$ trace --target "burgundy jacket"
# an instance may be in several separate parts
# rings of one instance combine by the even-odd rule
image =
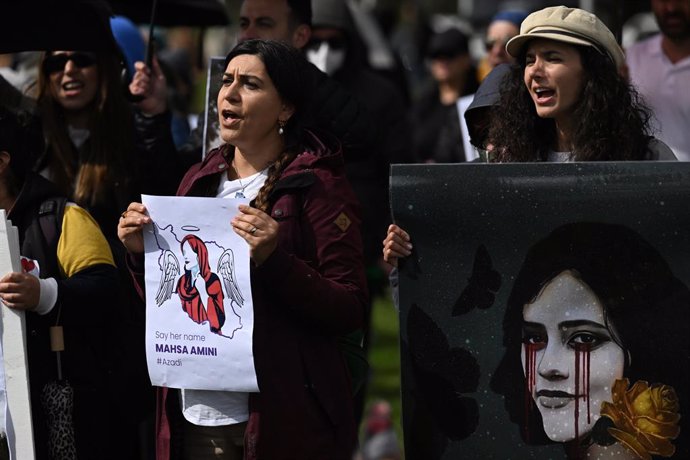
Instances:
[[[350,377],[336,340],[339,336],[362,327],[367,294],[363,263],[357,201],[344,175],[344,164],[339,147],[334,154],[316,136],[310,135],[310,147],[288,166],[276,184],[270,198],[270,214],[279,224],[279,245],[262,265],[251,269],[251,278],[254,312],[253,352],[260,392],[250,394],[249,404],[250,416],[245,435],[245,459],[350,459],[356,443],[356,428],[353,415]],[[211,152],[203,162],[192,167],[182,181],[177,194],[183,196],[214,196],[221,176],[230,167],[231,149],[223,147]],[[157,423],[157,460],[171,459],[171,434],[175,439],[174,411],[165,410],[170,407],[167,394],[177,397],[177,392],[161,387]]]

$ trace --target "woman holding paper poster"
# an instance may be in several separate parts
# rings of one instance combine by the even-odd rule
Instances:
[[[178,396],[165,388],[160,388],[161,398],[158,449],[158,459],[168,459],[173,452],[185,459],[329,458],[350,460],[356,441],[350,378],[337,342],[338,337],[362,326],[366,293],[356,198],[345,178],[340,146],[327,136],[319,136],[303,128],[307,91],[302,85],[306,62],[298,50],[274,41],[248,40],[237,45],[226,58],[226,71],[218,98],[221,135],[225,143],[188,172],[177,193],[183,196],[247,197],[253,205],[241,207],[228,227],[245,239],[250,248],[252,292],[255,318],[253,342],[254,361],[260,392],[248,394],[225,392],[182,390],[181,407],[177,407]],[[133,202],[120,220],[118,235],[130,253],[132,268],[143,287],[143,247],[142,226],[151,222],[143,205]]]
[[[546,8],[531,14],[523,21],[519,35],[511,39],[506,46],[508,53],[517,59],[518,64],[505,79],[499,104],[491,110],[487,149],[490,162],[542,162],[657,160],[676,160],[670,148],[650,135],[650,114],[635,89],[617,72],[624,61],[624,55],[613,34],[595,15],[580,9],[560,6]],[[397,259],[411,254],[410,236],[397,226],[391,224],[383,248],[384,260],[396,266]]]

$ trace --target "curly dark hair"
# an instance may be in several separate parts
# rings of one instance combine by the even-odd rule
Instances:
[[[618,72],[613,62],[593,48],[571,45],[577,49],[581,58],[585,82],[580,99],[573,113],[575,129],[571,136],[575,161],[618,161],[647,159],[650,136],[650,111],[638,93]],[[523,78],[526,60],[524,50],[503,85],[499,105],[492,111],[489,138],[495,147],[496,155],[491,160],[501,162],[520,162],[543,161],[556,142],[556,128],[554,119],[539,118]]]

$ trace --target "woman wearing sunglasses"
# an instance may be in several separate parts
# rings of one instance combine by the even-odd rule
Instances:
[[[126,267],[122,245],[117,242],[116,230],[119,217],[131,201],[140,201],[140,193],[173,194],[179,179],[176,155],[165,114],[149,117],[126,99],[122,79],[122,67],[114,52],[50,51],[43,55],[36,88],[37,104],[46,142],[46,148],[36,167],[40,174],[55,183],[63,194],[89,212],[99,225],[110,244],[120,275],[120,309],[111,312],[108,325],[94,324],[93,328],[103,328],[103,341],[108,341],[112,356],[103,357],[110,375],[96,391],[104,393],[103,407],[93,407],[96,411],[107,410],[116,421],[111,425],[120,430],[118,448],[128,448],[117,458],[132,458],[136,455],[137,419],[153,409],[153,396],[147,382],[143,344],[143,335],[139,329],[139,313],[144,307],[135,291]],[[142,126],[157,134],[155,138],[143,138],[139,133]],[[112,409],[104,409],[110,399],[114,403]],[[96,300],[92,308],[101,307]],[[146,99],[139,104],[146,107]],[[97,458],[105,458],[99,453]]]
[[[120,62],[112,54],[77,51],[53,51],[46,53],[42,61],[38,81],[38,105],[44,128],[47,148],[38,165],[40,172],[58,185],[64,192],[92,214],[108,237],[114,237],[120,213],[141,193],[173,193],[178,179],[175,152],[170,135],[162,135],[152,139],[138,139],[132,107],[123,92]],[[136,123],[152,124],[157,122],[165,130],[165,115],[148,118],[139,113]]]

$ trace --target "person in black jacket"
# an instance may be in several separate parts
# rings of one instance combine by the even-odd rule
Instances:
[[[464,151],[460,125],[461,117],[457,105],[458,98],[474,93],[478,87],[475,70],[469,52],[467,36],[458,29],[452,28],[433,35],[426,51],[430,66],[432,81],[415,102],[412,112],[414,131],[414,153],[421,161],[433,163],[451,163],[464,162],[468,152]]]
[[[0,298],[7,307],[26,311],[27,347],[34,442],[37,460],[55,458],[58,445],[50,441],[50,432],[58,427],[51,422],[49,414],[58,410],[44,395],[59,381],[66,379],[73,390],[73,444],[62,431],[60,445],[74,448],[79,459],[117,459],[129,455],[121,432],[113,413],[118,395],[109,385],[109,342],[105,339],[112,317],[119,286],[117,272],[109,246],[97,224],[87,211],[63,198],[55,185],[31,171],[33,156],[40,144],[40,131],[28,116],[20,116],[0,107],[0,208],[9,210],[8,216],[18,229],[23,271],[5,274],[0,280]],[[58,324],[64,330],[64,347],[60,363],[51,347],[49,328]]]
[[[413,161],[411,127],[407,115],[403,96],[394,84],[369,68],[366,59],[366,48],[355,26],[353,17],[344,0],[313,0],[312,32],[310,41],[305,48],[307,58],[321,70],[329,75],[351,94],[372,116],[376,135],[363,145],[367,154],[360,159],[346,158],[347,176],[355,191],[362,206],[363,220],[362,224],[365,258],[369,274],[379,271],[380,252],[379,247],[389,222],[388,201],[388,177],[391,163],[408,163]],[[370,294],[381,293],[386,278],[381,273],[376,282],[370,277]]]
[[[412,130],[407,115],[404,97],[393,83],[369,68],[366,58],[366,47],[355,26],[353,15],[344,0],[312,0],[312,37],[305,48],[307,58],[322,71],[327,74],[353,95],[357,102],[372,116],[375,135],[365,143],[361,143],[365,155],[354,158],[346,152],[346,175],[354,190],[362,209],[362,235],[368,286],[370,293],[363,344],[365,353],[368,347],[368,331],[371,315],[371,304],[375,296],[382,294],[387,283],[383,268],[379,246],[390,220],[388,206],[389,171],[391,163],[407,163],[412,161]],[[362,416],[366,387],[355,393],[355,413],[358,423]]]

